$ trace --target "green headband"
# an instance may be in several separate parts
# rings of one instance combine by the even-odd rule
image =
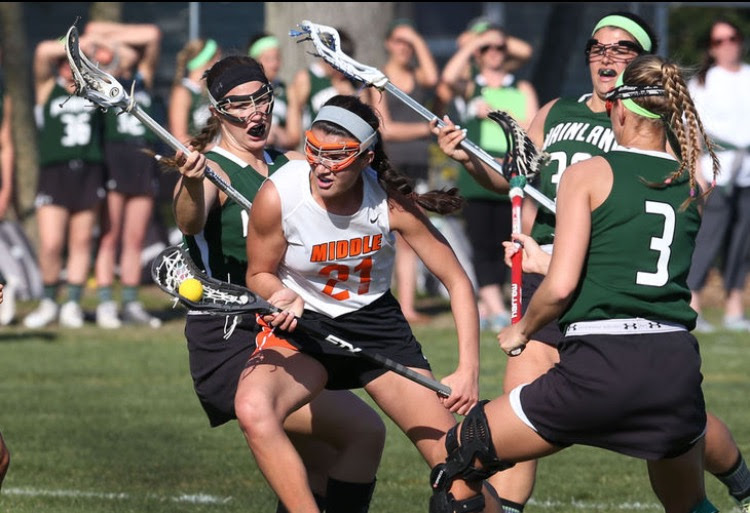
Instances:
[[[256,59],[266,50],[279,47],[279,40],[274,36],[267,36],[257,40],[255,43],[253,43],[248,51],[249,56]]]
[[[622,103],[627,109],[636,114],[650,119],[660,119],[661,116],[650,111],[639,105],[629,98],[621,98]],[[621,73],[618,78],[614,87],[618,87],[624,85],[623,77],[623,73]]]
[[[636,22],[624,16],[618,15],[608,15],[599,21],[592,32],[592,37],[601,27],[610,26],[620,28],[631,34],[646,52],[651,52],[652,46],[652,42],[647,32]]]
[[[208,39],[205,44],[202,50],[192,59],[187,63],[187,70],[193,71],[203,65],[209,62],[216,53],[218,46],[216,42],[212,39]]]

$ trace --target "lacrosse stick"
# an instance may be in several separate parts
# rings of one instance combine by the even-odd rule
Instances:
[[[538,160],[544,157],[538,153],[529,151],[534,145],[525,132],[507,112],[501,111],[495,111],[488,114],[488,118],[501,126],[506,139],[507,147],[502,166],[510,173],[510,193],[512,212],[512,233],[521,233],[521,209],[524,196],[524,187],[529,169],[539,165]],[[516,241],[519,250],[511,258],[511,321],[514,325],[521,319],[522,301],[522,254],[520,244]],[[524,345],[510,351],[509,356],[518,356],[523,350]]]
[[[334,28],[313,23],[306,20],[299,24],[300,30],[290,30],[290,36],[299,38],[297,42],[312,41],[315,51],[314,55],[323,59],[330,65],[348,77],[380,90],[385,90],[389,92],[428,121],[436,120],[439,127],[445,126],[444,122],[433,113],[390,82],[386,76],[376,68],[362,64],[345,54],[340,48],[340,41],[338,32]],[[496,172],[509,179],[507,171],[488,153],[470,140],[465,138],[460,145],[464,150],[478,158]],[[555,202],[527,183],[523,183],[522,189],[537,202],[551,212],[555,214]],[[537,159],[535,167],[523,170],[523,172],[534,173],[538,170],[539,161]],[[524,151],[537,153],[536,149],[533,144],[528,148],[524,146]],[[527,174],[526,178],[531,179],[533,174]]]
[[[76,26],[72,25],[66,34],[65,45],[67,56],[72,72],[75,85],[75,94],[87,99],[105,110],[114,107],[131,114],[157,135],[164,142],[176,151],[181,151],[185,154],[190,153],[189,149],[178,140],[145,112],[141,108],[113,76],[101,70],[88,59],[80,49],[78,32]],[[251,203],[220,176],[207,166],[204,175],[230,198],[248,211],[251,207]]]
[[[239,285],[224,282],[208,276],[197,267],[183,247],[179,246],[171,246],[162,251],[153,262],[151,270],[153,280],[163,291],[176,298],[189,309],[218,315],[267,314],[281,311],[248,289]],[[365,358],[371,362],[396,373],[446,397],[450,396],[451,388],[377,353],[372,353],[330,333],[326,333],[305,322],[305,318],[297,318],[297,329],[317,339],[326,341],[354,355]],[[189,277],[198,280],[202,286],[202,295],[198,301],[192,301],[179,294],[179,285]]]

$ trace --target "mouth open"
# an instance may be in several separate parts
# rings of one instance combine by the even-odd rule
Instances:
[[[265,124],[259,124],[251,127],[248,132],[251,136],[260,138],[264,136],[266,131],[266,127]]]
[[[598,73],[600,77],[604,77],[613,78],[617,76],[617,72],[614,69],[608,68],[604,69],[600,69]]]

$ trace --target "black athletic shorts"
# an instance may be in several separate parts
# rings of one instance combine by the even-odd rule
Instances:
[[[511,392],[511,402],[517,414],[528,421],[544,439],[558,446],[577,444],[593,446],[648,460],[676,457],[690,449],[706,430],[706,413],[702,390],[701,359],[697,340],[687,331],[627,335],[591,335],[565,338],[559,346],[561,362],[548,372],[520,389],[520,406],[518,388]]]
[[[234,401],[240,376],[255,348],[255,336],[260,330],[254,315],[238,316],[221,316],[197,314],[187,314],[185,333],[189,355],[189,364],[196,394],[209,419],[212,427],[218,426],[236,418],[234,406]]]
[[[158,175],[159,171],[156,159],[143,151],[148,146],[119,141],[114,141],[105,143],[106,179],[106,190],[115,191],[127,196],[144,196],[155,197],[158,193]]]
[[[104,172],[102,164],[94,164],[78,160],[71,161],[42,167],[39,172],[37,192],[35,199],[35,207],[50,205],[60,206],[74,213],[94,208],[105,198],[104,181]]]
[[[405,366],[430,370],[429,364],[422,352],[421,346],[414,336],[408,323],[403,315],[399,304],[389,291],[375,301],[357,311],[334,318],[315,312],[305,310],[303,317],[304,323],[321,332],[334,335],[370,352],[379,354]],[[328,375],[326,388],[334,390],[360,388],[387,371],[383,367],[364,358],[354,355],[329,342],[318,340],[301,332],[298,327],[292,334],[277,330],[273,333],[316,359],[326,368]]]
[[[553,320],[531,335],[530,339],[539,341],[551,346],[557,347],[564,337],[557,320]],[[544,278],[544,275],[533,273],[523,273],[522,280],[522,314],[525,314],[531,299]]]

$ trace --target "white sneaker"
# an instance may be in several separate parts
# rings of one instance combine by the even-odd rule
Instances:
[[[738,502],[738,504],[739,508],[742,513],[750,513],[750,497],[746,497],[746,498]]]
[[[134,301],[128,303],[123,306],[122,318],[124,322],[132,324],[138,324],[147,325],[153,328],[159,328],[161,325],[161,320],[149,314],[140,302]]]
[[[741,331],[750,331],[750,320],[746,319],[742,316],[730,317],[724,316],[723,326],[725,330],[738,332]]]
[[[98,305],[96,309],[96,322],[99,327],[106,329],[117,329],[121,327],[122,323],[119,318],[117,313],[118,307],[115,301],[109,300],[111,301],[106,301]]]
[[[712,333],[716,331],[715,326],[708,322],[706,319],[699,315],[696,320],[696,325],[693,331],[700,333]]]
[[[9,325],[15,317],[16,309],[16,303],[15,299],[16,293],[16,288],[14,285],[12,280],[8,280],[8,283],[5,284],[3,288],[3,300],[0,304],[0,325],[5,326]]]
[[[46,326],[55,320],[58,314],[58,306],[56,302],[48,298],[43,298],[39,304],[38,307],[25,317],[23,323],[25,327],[34,329]]]
[[[68,301],[61,306],[59,316],[59,323],[62,327],[73,328],[81,328],[84,323],[83,312],[79,303],[72,301]]]

